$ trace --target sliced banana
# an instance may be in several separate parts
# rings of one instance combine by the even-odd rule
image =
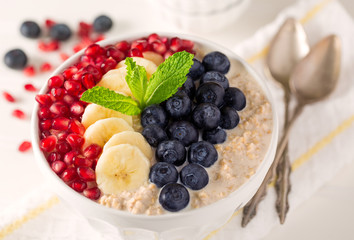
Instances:
[[[122,144],[130,144],[139,148],[148,159],[150,159],[153,157],[153,153],[152,149],[141,133],[129,131],[123,131],[112,136],[109,140],[104,146],[103,151],[105,151],[111,147],[114,146]]]
[[[117,91],[129,96],[133,97],[133,95],[125,79],[127,73],[126,68],[120,68],[118,69],[113,69],[109,71],[104,75],[103,76],[101,80],[96,86],[100,86],[108,88],[114,91]]]
[[[136,189],[148,181],[148,177],[150,169],[150,162],[138,147],[127,144],[121,144],[116,146],[113,146],[104,151],[99,159],[95,170],[96,172],[96,179],[98,186],[103,193],[108,194],[118,194],[125,190],[128,191]]]
[[[147,78],[150,79],[151,75],[156,71],[157,67],[157,66],[154,62],[144,58],[138,57],[132,57],[132,58],[136,63],[138,65],[143,66],[146,70],[147,74]],[[116,67],[116,68],[121,69],[121,68],[126,69],[125,60],[124,60],[120,62],[119,63]]]
[[[133,126],[133,120],[132,116],[126,115],[117,111],[112,110],[95,104],[89,104],[85,109],[85,110],[82,116],[82,123],[86,129],[91,125],[97,121],[101,119],[103,119],[113,117],[121,118],[127,122],[130,126]]]
[[[111,117],[113,118],[108,118],[99,120],[94,123],[87,128],[84,134],[85,142],[83,149],[89,145],[94,143],[102,147],[105,145],[105,144],[114,134],[125,131],[134,131],[134,130],[126,121],[121,118]]]
[[[147,51],[142,53],[144,58],[149,60],[153,62],[158,66],[159,65],[163,62],[164,62],[164,58],[159,54],[155,52],[149,51]]]

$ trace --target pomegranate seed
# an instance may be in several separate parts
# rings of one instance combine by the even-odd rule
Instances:
[[[61,141],[65,141],[67,136],[68,136],[68,133],[66,132],[58,132],[57,135],[58,140]]]
[[[152,47],[155,52],[160,54],[164,54],[165,53],[167,49],[165,45],[166,44],[164,44],[160,41],[156,41],[152,43]]]
[[[67,130],[69,125],[70,121],[68,118],[60,117],[53,119],[52,125],[53,129],[58,130]]]
[[[154,33],[153,33],[149,35],[148,38],[148,43],[152,44],[154,42],[157,40],[160,40],[160,36],[158,34]]]
[[[142,53],[139,49],[135,48],[133,48],[129,50],[128,53],[128,57],[143,57]]]
[[[111,57],[109,58],[102,63],[101,68],[103,73],[105,73],[109,71],[110,70],[115,68],[117,64],[116,60],[115,60]]]
[[[64,78],[65,79],[69,79],[78,71],[77,67],[73,66],[71,67],[70,67],[63,72],[62,74]]]
[[[166,59],[174,54],[175,53],[171,50],[168,50],[164,55],[164,59]]]
[[[85,72],[84,73],[83,69],[82,69],[77,72],[72,76],[72,80],[78,81],[81,80],[82,77]]]
[[[34,66],[30,65],[30,66],[25,67],[23,71],[26,76],[31,77],[35,75],[35,71]]]
[[[182,40],[180,38],[176,37],[175,37],[171,39],[170,43],[171,45],[170,44],[170,49],[174,51],[175,52],[181,51],[182,49]]]
[[[130,48],[130,44],[126,41],[122,41],[118,43],[117,42],[116,47],[117,49],[122,51],[125,52],[129,50]]]
[[[84,106],[79,102],[74,102],[70,107],[70,111],[73,115],[77,116],[81,116],[83,114],[84,110]]]
[[[52,88],[50,92],[51,97],[53,101],[55,101],[62,100],[64,96],[64,94],[67,92],[62,88]]]
[[[45,107],[43,107],[39,109],[38,113],[38,117],[41,119],[47,119],[52,117],[52,113],[49,108]]]
[[[83,145],[85,141],[85,140],[81,135],[74,133],[69,134],[66,138],[66,140],[70,145],[73,149],[80,149]]]
[[[145,40],[135,40],[137,41],[133,41],[131,45],[132,50],[133,49],[136,48],[140,50],[142,52],[149,50],[150,47],[148,42]]]
[[[88,73],[86,73],[82,75],[82,82],[83,86],[87,89],[89,89],[93,88],[96,84],[95,80],[92,74]]]
[[[92,167],[93,163],[93,160],[91,159],[86,158],[77,156],[77,157],[74,158],[73,162],[75,166],[80,167],[90,167],[88,168]]]
[[[56,102],[52,104],[49,109],[54,115],[59,116],[66,116],[68,114],[69,110],[69,108],[62,102]]]
[[[166,37],[162,37],[161,36],[160,41],[165,44],[166,48],[169,48],[170,46],[170,39]]]
[[[71,167],[70,167],[65,170],[64,171],[61,175],[61,179],[65,182],[67,182],[67,183],[72,181],[76,179],[77,177],[77,173],[75,168]]]
[[[38,47],[41,51],[48,52],[54,51],[59,49],[60,45],[58,41],[54,40],[47,42],[39,41],[38,43]]]
[[[95,180],[96,177],[95,172],[94,170],[88,167],[78,167],[77,170],[77,172],[80,178],[86,181],[91,181]]]
[[[45,22],[45,26],[48,28],[50,28],[56,24],[56,22],[50,19],[46,19]]]
[[[48,152],[49,152],[53,151],[57,143],[57,138],[55,136],[51,135],[52,136],[49,136],[45,138],[40,141],[40,147],[43,151]]]
[[[64,162],[68,165],[74,164],[73,163],[73,162],[76,156],[77,157],[79,155],[79,151],[75,150],[73,150],[65,154],[64,158]]]
[[[95,200],[96,200],[100,197],[101,193],[99,189],[96,187],[92,187],[94,188],[86,189],[83,191],[84,196],[85,196],[90,199]]]
[[[59,153],[65,154],[67,152],[71,151],[71,147],[67,142],[61,141],[63,142],[59,142],[56,147],[56,148]]]
[[[79,22],[78,36],[83,37],[89,37],[91,33],[92,29],[92,25],[85,22]]]
[[[101,80],[102,76],[102,74],[100,70],[99,69],[92,65],[89,65],[85,67],[85,71],[92,74],[96,81],[97,81]]]
[[[49,119],[42,121],[39,123],[40,127],[40,128],[43,132],[43,130],[48,130],[50,129],[52,125],[52,121]]]
[[[41,95],[37,95],[36,94],[35,99],[40,105],[41,106],[50,106],[52,103],[51,97],[49,95],[45,94],[39,94]]]
[[[74,103],[77,99],[75,97],[68,94],[66,94],[65,96],[64,94],[63,100],[66,104],[70,105]]]
[[[61,60],[64,61],[68,59],[69,57],[69,55],[65,53],[60,53],[59,55]]]
[[[85,127],[77,120],[76,119],[72,119],[70,124],[69,127],[69,131],[73,133],[76,133],[80,135],[83,135],[85,131]]]
[[[52,69],[52,65],[50,63],[46,62],[44,63],[40,66],[40,71],[42,72],[46,72],[51,70]]]
[[[74,180],[76,181],[72,182],[70,186],[76,191],[78,192],[82,192],[87,188],[87,184],[84,182],[80,180]]]
[[[30,150],[32,146],[31,142],[27,141],[24,141],[19,145],[18,150],[21,152],[25,152],[29,150],[29,148]]]
[[[105,39],[105,36],[101,34],[102,35],[99,35],[96,37],[97,38],[92,41],[95,42],[95,43],[101,41]]]
[[[94,57],[101,55],[104,53],[104,49],[97,44],[92,44],[88,46],[85,51],[85,55],[89,56]]]
[[[31,84],[25,84],[24,86],[25,90],[32,92],[37,92],[38,90],[36,87]]]
[[[103,55],[99,55],[101,56],[97,56],[95,59],[95,65],[99,67],[100,67],[103,62],[107,59],[107,57]]]
[[[101,154],[102,150],[102,148],[98,145],[96,144],[92,144],[90,145],[84,149],[83,154],[86,158],[92,159],[96,158]]]
[[[52,162],[58,161],[62,159],[62,155],[60,153],[56,152],[51,152],[48,156],[47,158],[48,162],[54,163]]]
[[[192,50],[194,46],[194,42],[192,41],[183,39],[181,43],[182,45],[184,50]]]
[[[12,113],[13,116],[19,119],[26,119],[26,114],[22,111],[18,109],[15,109]]]
[[[119,50],[115,47],[109,47],[107,50],[107,55],[108,57],[112,57],[114,59],[118,62],[122,61],[125,57],[125,55],[123,51]]]
[[[76,81],[70,80],[64,82],[64,87],[67,91],[69,94],[73,95],[77,95],[82,91],[82,87],[81,83]]]
[[[63,161],[57,160],[53,162],[52,161],[51,167],[54,172],[59,175],[60,174],[65,170],[67,166],[66,165]]]
[[[94,64],[94,58],[90,56],[89,56],[84,55],[80,57],[80,63],[85,63]]]
[[[63,86],[64,81],[64,77],[60,75],[58,75],[51,77],[48,81],[48,86],[50,89],[53,88],[59,88]]]
[[[3,95],[5,99],[9,102],[15,102],[16,100],[15,99],[11,94],[7,92],[3,92]]]

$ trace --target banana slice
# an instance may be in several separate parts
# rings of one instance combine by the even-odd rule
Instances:
[[[109,140],[104,146],[103,151],[105,151],[111,147],[114,146],[122,144],[130,144],[130,145],[138,147],[149,160],[153,157],[153,153],[152,149],[141,133],[128,131],[123,131],[112,136]]]
[[[101,80],[96,86],[100,86],[108,88],[114,91],[117,91],[129,96],[133,97],[133,95],[125,79],[125,77],[127,73],[126,68],[121,68],[117,69],[113,69],[109,71],[104,75],[103,76]]]
[[[108,194],[118,194],[126,190],[128,191],[136,189],[148,181],[148,177],[150,169],[149,161],[138,147],[127,144],[122,144],[111,147],[104,151],[99,159],[95,170],[96,172],[96,179],[98,186],[103,193]]]
[[[113,117],[121,118],[127,122],[130,126],[133,126],[133,120],[132,116],[126,115],[116,111],[94,104],[89,104],[85,109],[85,110],[82,116],[82,123],[86,129],[91,125],[97,121],[101,119],[103,119]]]
[[[83,149],[89,145],[94,143],[102,147],[105,145],[105,144],[114,134],[125,131],[134,131],[132,127],[124,120],[120,118],[112,117],[113,118],[108,118],[99,120],[94,123],[87,128],[84,134],[85,142]]]
[[[144,58],[149,60],[153,62],[158,66],[159,65],[163,62],[164,62],[164,58],[159,54],[151,51],[147,51],[142,53]]]
[[[157,67],[157,66],[154,62],[144,58],[138,57],[132,57],[132,58],[136,63],[138,65],[143,66],[146,70],[147,74],[147,78],[150,79],[151,75],[156,71]],[[116,68],[121,69],[121,68],[126,69],[125,60],[124,60],[120,62],[119,62]]]

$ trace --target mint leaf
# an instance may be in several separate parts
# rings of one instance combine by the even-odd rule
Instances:
[[[189,53],[185,51],[181,51],[174,54],[165,60],[165,62],[161,63],[154,74],[152,76],[148,84],[144,98],[144,102],[146,103],[146,106],[153,104],[157,104],[162,102],[170,97],[177,92],[178,88],[180,88],[184,83],[186,81],[189,70],[193,63],[193,59],[194,55]]]
[[[125,78],[126,81],[132,93],[135,98],[139,102],[141,107],[145,107],[144,101],[145,91],[146,91],[148,82],[147,77],[146,71],[144,67],[138,65],[134,62],[132,58],[129,57],[125,59],[125,63],[127,67],[127,74]]]
[[[140,114],[141,110],[138,106],[137,102],[132,99],[131,97],[123,95],[104,87],[96,86],[84,92],[80,100],[85,102],[94,103],[99,105],[122,113],[128,115],[136,115]]]

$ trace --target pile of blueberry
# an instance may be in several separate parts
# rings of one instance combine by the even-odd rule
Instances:
[[[229,87],[229,82],[225,75],[230,69],[230,61],[222,52],[211,52],[205,56],[201,62],[193,58],[194,63],[190,70],[186,81],[181,89],[169,99],[159,105],[152,105],[144,109],[141,116],[141,123],[144,128],[142,133],[150,145],[156,148],[156,158],[158,162],[150,168],[150,181],[162,189],[159,198],[159,202],[166,210],[175,212],[185,208],[189,202],[189,194],[186,187],[192,190],[199,190],[205,187],[209,181],[208,173],[205,168],[212,166],[218,160],[218,154],[213,144],[224,143],[227,135],[224,129],[232,129],[236,127],[240,120],[238,112],[246,106],[246,99],[242,91],[234,87]],[[199,140],[200,133],[203,140]],[[177,168],[181,168],[178,174]],[[177,183],[179,178],[181,183]],[[188,164],[185,163],[188,158]]]

